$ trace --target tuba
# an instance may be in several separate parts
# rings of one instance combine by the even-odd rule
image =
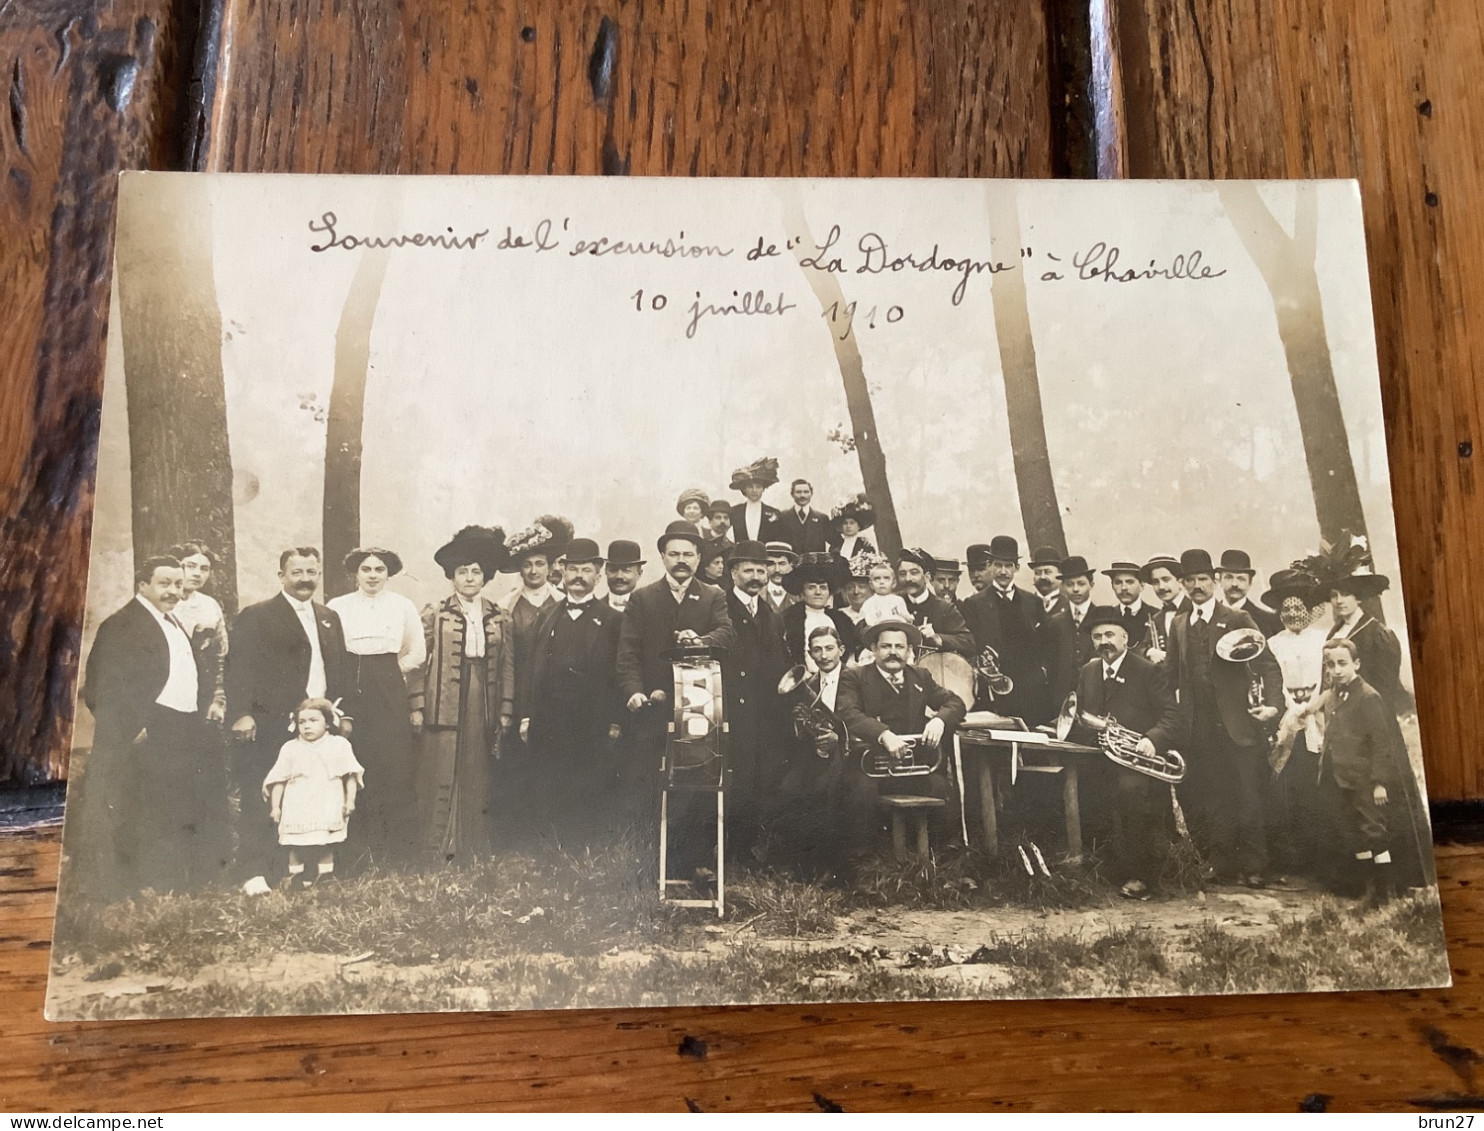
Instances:
[[[794,696],[796,701],[790,707],[792,727],[796,738],[812,747],[816,755],[822,759],[830,759],[840,754],[841,740],[835,715],[821,702],[819,676],[810,674],[802,663],[788,670],[778,683],[778,693],[784,697]]]
[[[1013,680],[999,666],[998,652],[991,646],[985,645],[980,651],[974,663],[974,669],[981,678],[991,695],[998,697],[1007,696],[1012,693],[1014,686]]]
[[[1120,724],[1112,715],[1105,717],[1082,712],[1077,715],[1078,722],[1097,733],[1099,746],[1110,760],[1119,765],[1165,782],[1177,784],[1183,780],[1186,770],[1183,756],[1173,749],[1161,754],[1157,752],[1151,756],[1140,753],[1137,748],[1144,736]]]

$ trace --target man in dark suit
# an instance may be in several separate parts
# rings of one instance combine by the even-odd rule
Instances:
[[[1141,572],[1142,581],[1153,590],[1154,598],[1149,604],[1158,610],[1154,624],[1154,634],[1146,655],[1154,662],[1161,663],[1166,660],[1169,639],[1175,618],[1179,613],[1190,611],[1190,601],[1179,579],[1179,560],[1166,555],[1157,555],[1146,562]]]
[[[922,637],[922,644],[932,650],[952,652],[968,657],[974,654],[974,639],[958,609],[932,592],[930,578],[937,560],[924,549],[918,547],[900,550],[897,559],[898,590],[904,598]]]
[[[1151,759],[1168,751],[1175,741],[1179,725],[1176,695],[1163,667],[1130,650],[1127,624],[1121,612],[1104,609],[1092,614],[1091,636],[1096,655],[1080,670],[1077,688],[1078,714],[1111,720],[1141,735],[1136,752]],[[1105,760],[1096,764],[1085,784],[1106,783],[1103,799],[1111,808],[1115,865],[1122,883],[1121,894],[1128,898],[1147,899],[1157,885],[1167,854],[1173,813],[1167,784],[1144,773]],[[1069,736],[1074,741],[1096,746],[1098,735],[1080,721]]]
[[[276,836],[261,786],[289,733],[292,714],[303,699],[321,697],[336,701],[350,691],[344,636],[337,612],[313,600],[321,577],[321,556],[315,547],[290,547],[281,554],[278,576],[282,589],[276,596],[242,609],[233,627],[225,677],[228,719],[233,720],[232,775],[239,795],[238,870],[247,879],[243,889],[258,895],[269,890],[268,880],[280,871]],[[350,736],[353,722],[341,723],[341,733]],[[366,789],[379,788],[375,781],[367,781]]]
[[[834,593],[850,581],[849,565],[834,553],[826,551],[804,555],[798,564],[783,579],[785,590],[799,600],[785,607],[780,619],[789,667],[800,663],[812,665],[808,649],[808,638],[814,628],[828,625],[833,627],[846,655],[854,655],[858,648],[858,631],[854,621],[842,611],[830,607]]]
[[[1225,603],[1231,608],[1246,612],[1266,637],[1271,637],[1283,630],[1282,622],[1277,613],[1264,607],[1249,596],[1255,573],[1248,552],[1240,550],[1224,550],[1221,556],[1217,579],[1223,593]]]
[[[780,513],[776,526],[777,539],[788,542],[797,554],[820,553],[830,549],[836,538],[828,517],[810,506],[813,496],[813,487],[807,480],[797,479],[792,482],[790,490],[794,505]]]
[[[594,540],[578,537],[569,544],[563,567],[564,597],[540,621],[534,642],[530,683],[531,714],[519,723],[530,773],[522,776],[530,792],[524,809],[544,827],[554,827],[562,838],[580,840],[600,826],[615,776],[610,747],[618,735],[621,710],[616,683],[616,661],[622,615],[593,595],[604,561]]]
[[[95,839],[81,855],[95,854],[89,865],[99,896],[112,901],[145,889],[182,891],[221,876],[228,862],[226,783],[216,744],[210,742],[191,639],[172,612],[183,595],[183,568],[176,558],[157,556],[146,559],[136,573],[136,597],[100,624],[86,666],[81,696],[96,720],[94,742],[82,776],[84,825]]]
[[[646,563],[638,544],[630,540],[619,539],[610,542],[604,570],[607,593],[603,601],[616,612],[622,613],[627,606],[629,598],[636,589]]]
[[[1116,561],[1101,573],[1109,579],[1117,602],[1116,609],[1127,634],[1127,647],[1139,655],[1147,658],[1148,650],[1154,646],[1154,635],[1158,630],[1163,607],[1144,601],[1142,567],[1136,563],[1127,561]]]
[[[1018,541],[1009,535],[996,535],[989,544],[969,545],[966,556],[971,576],[984,579],[986,584],[962,603],[961,611],[974,640],[976,656],[991,647],[1001,670],[1014,684],[1009,694],[993,695],[981,680],[981,705],[998,713],[1019,717],[1032,727],[1048,720],[1060,705],[1048,702],[1045,667],[1039,648],[1037,624],[1042,607],[1034,596],[1013,584],[1019,565]]]
[[[1066,605],[1066,600],[1062,593],[1061,580],[1061,564],[1066,556],[1054,547],[1044,546],[1034,550],[1028,564],[1032,572],[1032,585],[1041,607],[1038,613],[1038,621],[1043,620]]]
[[[730,484],[731,489],[741,491],[745,501],[731,507],[731,535],[737,542],[754,541],[765,543],[783,538],[779,526],[781,516],[778,509],[762,501],[765,491],[778,482],[778,460],[768,457],[733,471]]]
[[[939,597],[962,611],[958,591],[962,576],[962,567],[957,559],[934,558],[934,567],[930,579],[930,584],[933,591]]]
[[[1110,611],[1110,607],[1094,603],[1092,599],[1093,569],[1081,555],[1064,558],[1061,564],[1063,604],[1044,616],[1040,629],[1052,703],[1057,710],[1069,692],[1074,691],[1078,673],[1092,656],[1090,628],[1092,614]]]
[[[786,541],[773,541],[765,543],[765,550],[768,558],[767,581],[761,596],[779,616],[789,607],[798,602],[799,598],[784,586],[784,579],[799,562],[799,556]]]
[[[951,791],[946,767],[927,775],[894,779],[868,778],[859,767],[860,752],[877,746],[896,759],[908,748],[903,736],[921,734],[924,745],[934,749],[949,739],[952,729],[962,723],[968,706],[956,695],[937,684],[926,672],[912,665],[913,652],[924,640],[916,626],[904,621],[884,620],[862,631],[863,643],[872,650],[874,663],[841,674],[835,710],[847,733],[854,753],[846,772],[847,841],[852,857],[868,855],[883,822],[878,801],[883,792],[932,796],[948,801]],[[934,823],[942,834],[954,823],[947,819],[946,806]]]
[[[1228,608],[1216,599],[1215,568],[1206,550],[1187,550],[1180,558],[1181,579],[1193,605],[1174,619],[1166,662],[1179,696],[1181,747],[1187,763],[1187,775],[1179,790],[1198,846],[1208,851],[1217,877],[1261,887],[1266,860],[1263,801],[1271,733],[1283,702],[1281,672],[1269,649],[1245,663],[1224,660],[1216,654],[1220,637],[1237,629],[1260,630],[1246,613]],[[1254,680],[1259,686],[1260,703],[1254,707],[1248,697]]]
[[[728,822],[736,834],[736,842],[750,848],[774,787],[781,778],[782,708],[777,691],[780,679],[791,663],[785,653],[781,619],[761,595],[767,576],[767,553],[760,543],[750,541],[738,543],[727,559],[731,582],[725,598],[734,638],[722,666],[729,736],[730,791],[728,797]]]
[[[618,687],[629,717],[622,727],[630,737],[623,775],[640,819],[647,819],[656,798],[650,792],[667,724],[672,717],[673,669],[669,654],[679,642],[700,643],[724,651],[732,646],[735,635],[722,591],[696,578],[702,538],[694,526],[681,520],[672,522],[656,544],[666,576],[633,592],[622,617],[617,662]]]

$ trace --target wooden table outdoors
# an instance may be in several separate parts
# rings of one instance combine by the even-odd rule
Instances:
[[[1484,341],[1484,122],[1476,72],[1484,47],[1484,7],[1408,0],[968,0],[751,3],[746,0],[363,0],[0,0],[0,149],[0,704],[0,782],[61,777],[81,615],[116,169],[142,167],[295,172],[1234,177],[1358,176],[1362,183],[1404,579],[1433,798],[1484,798],[1484,759],[1478,757],[1484,622],[1473,588],[1484,564],[1484,522],[1473,459],[1481,413],[1477,360]],[[55,828],[0,835],[0,1108],[21,1109],[573,1107],[686,1109],[1389,1107],[1420,1111],[1484,1105],[1476,1074],[1484,1032],[1484,855],[1473,841],[1443,846],[1439,863],[1456,988],[1446,992],[1115,1002],[945,1004],[57,1025],[39,1018],[58,854]]]

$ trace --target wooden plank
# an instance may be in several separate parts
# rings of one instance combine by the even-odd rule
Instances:
[[[171,14],[169,0],[121,0],[117,3],[38,0],[0,6],[0,83],[8,92],[9,114],[0,114],[0,353],[0,667],[0,782],[52,780],[63,774],[82,616],[113,225],[114,174],[119,170],[173,159],[175,104],[188,61],[178,46],[191,36]]]
[[[1038,5],[950,3],[811,4],[801,0],[760,8],[743,0],[663,0],[621,5],[500,1],[476,8],[457,0],[343,9],[306,0],[229,0],[223,23],[222,69],[205,146],[208,169],[241,171],[865,176],[869,175],[1044,176],[1051,173],[1044,22]]]
[[[1397,524],[1430,793],[1433,798],[1484,798],[1484,763],[1476,740],[1484,675],[1484,607],[1472,589],[1484,566],[1484,508],[1479,505],[1474,449],[1481,439],[1484,277],[1476,251],[1484,242],[1484,170],[1476,158],[1484,144],[1484,109],[1477,96],[1477,61],[1484,50],[1484,9],[1479,5],[1424,5],[1395,0],[1280,0],[1191,4],[1178,0],[1109,0],[1122,102],[1114,107],[1117,148],[1104,170],[1134,177],[1358,177],[1362,187]]]
[[[296,1018],[48,1024],[41,1017],[58,849],[57,832],[0,835],[0,1017],[5,1018],[6,1056],[0,1064],[0,1101],[8,1110],[256,1110],[593,1109],[817,1110],[831,1103],[848,1110],[1297,1110],[1307,1097],[1326,1096],[1332,1110],[1415,1110],[1484,1105],[1474,1068],[1484,1033],[1484,846],[1443,847],[1439,867],[1455,987],[1448,991],[1106,1001],[901,1004],[399,1016],[376,1018]],[[682,1054],[686,1037],[705,1043],[705,1056]]]

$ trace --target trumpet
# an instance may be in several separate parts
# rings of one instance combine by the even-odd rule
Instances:
[[[1121,724],[1112,716],[1100,716],[1080,711],[1076,717],[1081,724],[1097,733],[1099,746],[1108,758],[1119,765],[1165,782],[1177,784],[1183,780],[1186,770],[1185,761],[1178,751],[1171,749],[1162,754],[1145,755],[1138,750],[1138,745],[1145,736]]]
[[[986,644],[980,651],[974,663],[975,672],[984,680],[986,686],[991,694],[998,697],[1007,696],[1012,693],[1014,686],[1013,680],[1000,667],[997,650]]]
[[[801,694],[789,709],[795,738],[810,745],[820,759],[830,759],[840,754],[841,740],[835,715],[821,701],[820,678],[817,673],[811,676],[801,663],[788,670],[778,683],[778,694],[791,697],[801,690],[812,697],[807,702]]]

